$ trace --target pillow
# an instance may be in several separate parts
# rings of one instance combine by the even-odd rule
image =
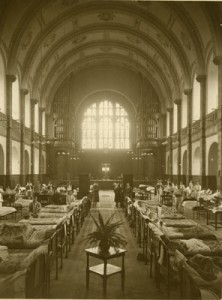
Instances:
[[[7,261],[9,258],[8,247],[6,246],[0,246],[0,262]]]

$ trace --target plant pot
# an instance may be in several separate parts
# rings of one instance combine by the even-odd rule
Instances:
[[[109,250],[110,246],[108,242],[101,241],[98,246],[99,248],[100,253],[105,253],[109,252]]]

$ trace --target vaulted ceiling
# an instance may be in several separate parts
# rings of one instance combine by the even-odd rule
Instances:
[[[72,73],[74,74],[82,70],[96,66],[108,64],[116,67],[120,67],[141,74],[148,79],[158,94],[160,100],[166,102],[166,107],[171,105],[171,101],[181,97],[183,90],[191,87],[194,74],[205,74],[209,55],[218,56],[222,55],[222,3],[216,2],[192,2],[124,1],[64,0],[0,0],[0,48],[4,56],[6,67],[6,73],[18,75],[21,88],[28,88],[33,98],[37,98],[44,105],[52,99],[59,84]]]

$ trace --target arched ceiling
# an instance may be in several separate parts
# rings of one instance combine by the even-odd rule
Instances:
[[[31,98],[37,98],[44,107],[47,101],[51,101],[58,86],[70,73],[74,74],[80,70],[104,64],[122,67],[143,75],[153,86],[158,94],[160,100],[165,107],[172,106],[172,101],[181,97],[183,90],[192,87],[192,74],[204,74],[206,69],[206,57],[209,51],[213,51],[214,55],[221,55],[221,25],[222,3],[193,2],[124,1],[63,0],[0,0],[1,17],[1,41],[0,45],[6,57],[7,67],[7,74],[20,74],[21,87],[30,89]]]

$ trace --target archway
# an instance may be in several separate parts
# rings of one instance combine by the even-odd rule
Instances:
[[[212,110],[217,108],[218,106],[218,66],[213,63],[213,60],[211,56],[211,60],[210,60],[208,65],[207,88],[207,104],[206,109],[207,107],[207,113],[213,112],[212,111]]]
[[[195,149],[193,159],[193,165],[192,163],[193,168],[192,171],[193,175],[200,175],[200,148],[199,146]]]
[[[208,180],[207,184],[210,189],[215,190],[217,189],[217,181],[218,163],[218,143],[216,142],[214,142],[210,147],[208,155],[208,174],[207,178]]]
[[[12,173],[13,175],[17,174],[17,176],[20,172],[20,166],[19,153],[16,147],[13,146],[12,149]]]
[[[214,142],[210,147],[208,155],[208,175],[212,175],[215,176],[217,175],[218,165],[218,143]]]
[[[200,83],[196,80],[196,76],[195,74],[193,81],[193,86],[192,103],[192,113],[193,113],[192,117],[192,121],[195,122],[195,121],[200,119]]]
[[[0,57],[0,106],[1,112],[5,112],[5,68],[3,60],[1,54]]]
[[[182,175],[187,175],[187,150],[185,150],[183,155],[182,164]]]

